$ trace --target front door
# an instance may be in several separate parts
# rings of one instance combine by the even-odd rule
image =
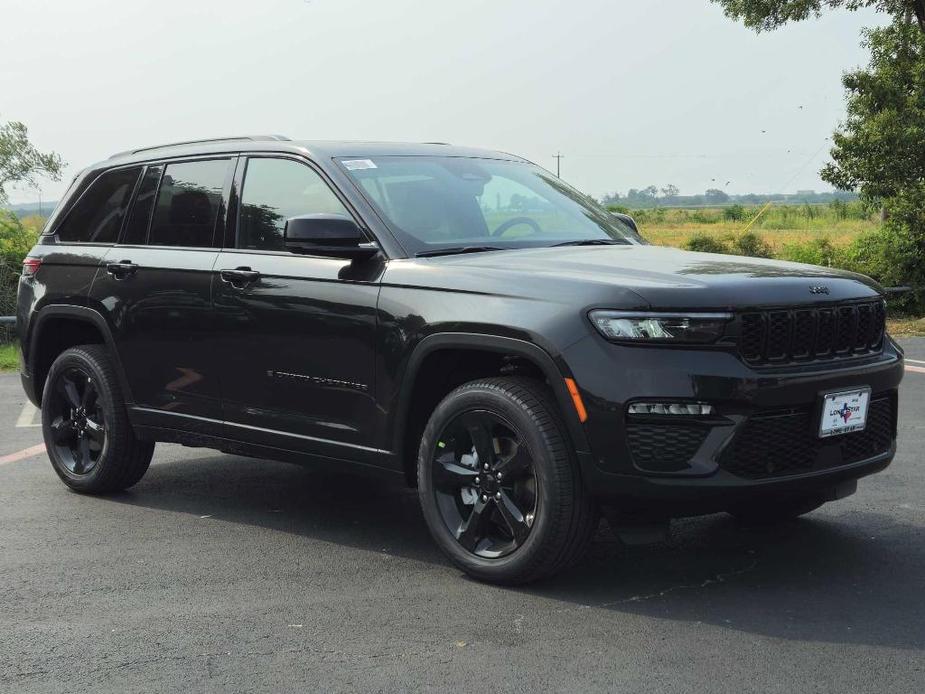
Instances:
[[[313,213],[351,214],[318,172],[301,160],[252,156],[238,166],[235,247],[220,251],[215,268],[213,298],[222,341],[214,356],[221,365],[221,387],[227,435],[254,442],[336,458],[363,459],[377,455],[372,443],[376,408],[374,396],[376,309],[382,260],[358,261],[293,254],[284,249],[283,234],[286,218]]]

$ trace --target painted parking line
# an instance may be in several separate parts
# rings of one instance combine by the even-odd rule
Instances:
[[[905,357],[905,361],[913,364],[925,366],[925,361],[921,360],[906,358]]]
[[[30,402],[26,401],[14,427],[18,428],[41,427],[40,416],[38,422],[36,416],[40,411]]]
[[[0,466],[33,457],[44,453],[46,449],[44,444],[39,444],[28,448],[0,457]]]
[[[905,365],[905,370],[908,372],[921,373],[925,373],[925,367],[915,366],[909,365]]]

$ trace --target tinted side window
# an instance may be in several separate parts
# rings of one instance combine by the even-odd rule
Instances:
[[[229,160],[207,160],[167,165],[160,186],[148,241],[149,245],[200,247],[212,247],[216,220],[221,206],[224,186]]]
[[[162,172],[164,167],[159,165],[147,167],[135,198],[122,240],[122,244],[145,244],[154,207],[155,197]]]
[[[134,167],[108,171],[97,178],[85,192],[57,230],[58,239],[63,242],[83,242],[112,243],[116,241],[129,200],[142,167]]]
[[[348,211],[320,176],[307,165],[291,160],[267,158],[253,158],[248,161],[241,199],[238,241],[236,245],[240,248],[266,250],[284,250],[283,232],[287,218],[312,213],[336,213],[349,216]]]

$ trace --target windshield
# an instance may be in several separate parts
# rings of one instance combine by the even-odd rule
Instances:
[[[403,156],[381,156],[362,159],[340,159],[339,163],[378,210],[400,242],[412,255],[437,254],[442,250],[487,250],[544,246],[584,242],[595,243],[625,243],[640,242],[639,238],[626,224],[550,173],[532,164],[512,161],[461,157]]]

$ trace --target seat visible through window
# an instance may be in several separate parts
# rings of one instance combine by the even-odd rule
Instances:
[[[161,184],[148,244],[163,246],[198,247],[214,247],[215,226],[222,199],[222,194],[229,160],[208,160],[167,165]]]

